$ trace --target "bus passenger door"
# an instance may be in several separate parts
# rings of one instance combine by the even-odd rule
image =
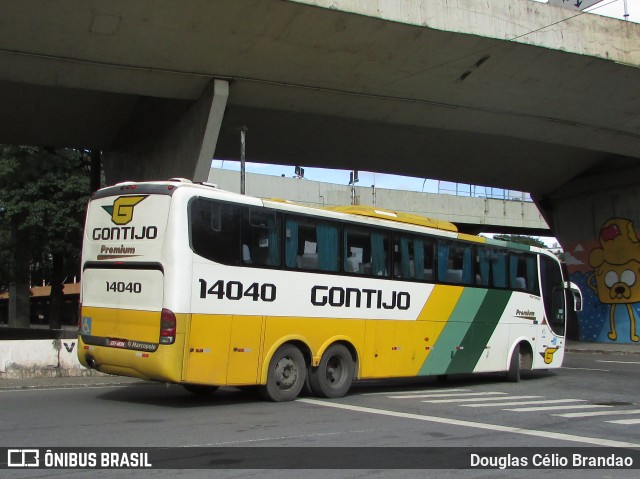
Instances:
[[[231,337],[229,345],[229,357],[227,373],[227,384],[232,385],[250,385],[257,384],[260,367],[263,331],[265,322],[263,316],[233,316],[231,331]]]

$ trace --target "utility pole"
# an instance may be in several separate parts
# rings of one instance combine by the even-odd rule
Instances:
[[[624,17],[625,21],[628,21],[629,15],[628,11],[628,7],[627,0],[624,0]]]
[[[350,180],[349,184],[351,185],[351,204],[355,206],[358,202],[356,201],[355,184],[355,183],[359,182],[358,175],[358,170],[353,170],[350,174]]]
[[[246,133],[249,129],[245,126],[240,127],[241,149],[241,173],[240,192],[243,196],[245,193],[245,167],[246,145]]]

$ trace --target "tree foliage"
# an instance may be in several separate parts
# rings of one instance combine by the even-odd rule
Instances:
[[[521,235],[513,235],[495,235],[494,238],[495,239],[506,241],[538,247],[543,248],[547,248],[546,244],[538,238],[529,236]]]
[[[27,257],[31,282],[52,281],[53,277],[62,273],[62,278],[79,274],[79,262],[85,211],[89,196],[89,182],[83,155],[76,150],[64,149],[51,149],[27,146],[0,146],[0,209],[4,210],[1,226],[0,243],[2,266],[0,270],[0,288],[6,287],[9,281],[14,280],[17,273],[8,266],[18,253]],[[62,272],[53,272],[55,255],[62,256]]]

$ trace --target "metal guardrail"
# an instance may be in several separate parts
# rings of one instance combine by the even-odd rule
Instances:
[[[438,181],[438,194],[448,194],[458,196],[476,198],[487,198],[508,201],[533,202],[529,193],[492,187],[488,187],[459,183]]]

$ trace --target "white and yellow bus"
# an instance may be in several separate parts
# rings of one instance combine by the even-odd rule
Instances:
[[[560,368],[564,355],[567,306],[579,303],[581,293],[565,279],[559,260],[544,250],[459,233],[451,223],[369,207],[312,208],[276,200],[270,201],[231,193],[206,184],[194,184],[184,179],[160,182],[124,183],[95,192],[88,207],[82,256],[82,300],[78,353],[81,364],[106,373],[180,384],[194,393],[209,392],[220,386],[259,385],[264,397],[276,401],[293,400],[303,389],[322,397],[341,397],[347,393],[354,379],[403,377],[504,371],[511,380],[518,380],[521,369]]]

